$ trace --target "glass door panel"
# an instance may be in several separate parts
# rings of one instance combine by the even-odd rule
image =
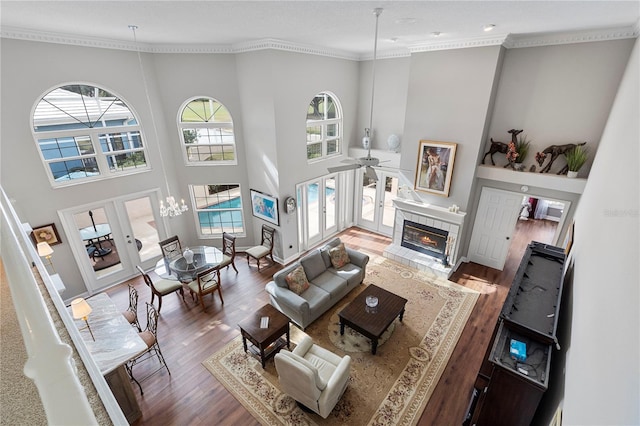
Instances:
[[[317,244],[336,232],[339,223],[338,210],[339,199],[338,188],[339,181],[335,175],[321,178],[312,181],[299,184],[296,187],[298,203],[298,213],[299,227],[298,231],[300,248],[301,252]]]
[[[107,206],[103,206],[81,211],[73,214],[73,221],[86,252],[86,259],[89,263],[97,280],[105,276],[123,271],[125,266],[122,265],[121,253],[124,253],[127,260],[126,247],[122,247],[117,244],[113,237],[114,230],[113,222],[107,212]],[[117,218],[115,222],[117,230]]]
[[[140,198],[125,201],[124,205],[129,224],[131,228],[136,247],[136,249],[140,262],[145,262],[151,259],[161,257],[161,251],[158,243],[160,240],[156,225],[154,214],[150,198],[145,196]]]
[[[378,181],[369,178],[363,174],[362,177],[362,191],[360,215],[361,219],[371,227],[375,226],[376,218],[377,185]]]
[[[394,175],[384,175],[384,190],[382,212],[382,219],[380,225],[380,231],[388,235],[392,235],[395,219],[395,208],[392,201],[397,197],[398,187],[398,177]]]
[[[370,179],[362,173],[360,176],[362,180],[361,193],[360,215],[359,224],[363,227],[382,234],[388,235],[392,235],[395,218],[395,209],[392,201],[397,197],[398,187],[398,178],[396,174],[379,170],[375,170],[379,180]]]
[[[320,223],[320,214],[321,210],[320,205],[320,201],[318,196],[319,190],[319,182],[308,183],[306,186],[306,201],[305,205],[307,213],[307,235],[309,242],[315,241],[319,241],[321,236],[320,231],[321,230]]]
[[[336,178],[334,177],[324,179],[325,196],[324,205],[324,213],[325,211],[324,220],[325,224],[324,225],[325,234],[335,231],[337,224],[336,216],[337,210],[335,194],[336,184]]]

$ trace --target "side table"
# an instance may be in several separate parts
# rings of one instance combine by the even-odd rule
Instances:
[[[275,355],[285,345],[290,349],[290,339],[289,318],[276,309],[271,304],[266,304],[238,324],[242,335],[244,351],[248,351],[260,359],[263,369],[267,360]],[[261,317],[269,317],[269,322],[267,328],[261,328]],[[286,333],[286,341],[281,337]],[[251,344],[247,344],[248,339]]]

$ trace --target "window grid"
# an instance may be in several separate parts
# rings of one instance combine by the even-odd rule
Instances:
[[[225,184],[223,185],[213,184],[207,185],[190,185],[194,211],[197,219],[199,235],[203,237],[220,237],[224,231],[235,235],[245,235],[245,229],[242,208],[241,190],[240,185],[234,184]]]
[[[339,106],[333,96],[328,93],[320,93],[314,97],[309,106],[307,113],[307,127],[306,131],[307,153],[308,162],[339,154],[341,153],[341,140],[342,118],[340,111]]]
[[[227,108],[215,99],[202,97],[193,99],[187,102],[180,112],[178,126],[186,165],[202,165],[237,164],[235,144],[235,137],[232,118]]]
[[[45,95],[37,104],[33,116],[33,131],[35,140],[53,186],[62,186],[70,181],[84,181],[112,177],[114,171],[119,175],[134,173],[148,169],[140,128],[137,120],[124,101],[100,88],[86,85],[69,85],[56,88]]]

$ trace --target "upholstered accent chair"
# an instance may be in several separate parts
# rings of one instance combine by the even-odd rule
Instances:
[[[262,231],[261,244],[257,246],[252,247],[246,250],[247,259],[247,263],[249,266],[250,258],[252,258],[256,260],[258,270],[260,270],[260,260],[268,256],[270,257],[272,263],[275,263],[272,255],[274,244],[274,239],[275,229],[266,225],[262,225]]]
[[[323,418],[327,418],[345,391],[349,380],[351,357],[347,355],[341,357],[315,344],[309,336],[305,336],[293,351],[281,350],[275,357],[275,364],[282,390],[304,407],[318,414]]]

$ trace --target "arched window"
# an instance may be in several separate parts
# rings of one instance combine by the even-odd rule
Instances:
[[[310,161],[340,154],[342,147],[342,113],[340,105],[335,96],[327,92],[322,92],[314,97],[308,108],[306,122],[307,144],[307,159]]]
[[[74,84],[59,87],[46,94],[36,105],[33,116],[33,132],[41,157],[53,186],[63,186],[71,182],[96,180],[148,170],[144,147],[139,122],[131,110],[122,99],[102,88],[83,84]]]
[[[179,112],[178,125],[186,165],[238,164],[235,147],[235,138],[232,118],[230,113],[226,107],[215,99],[203,97],[199,97],[186,102]]]

